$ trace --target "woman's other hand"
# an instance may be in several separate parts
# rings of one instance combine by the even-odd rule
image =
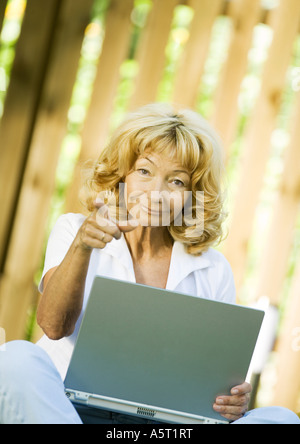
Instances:
[[[231,396],[219,396],[216,400],[213,406],[214,410],[230,421],[236,421],[245,415],[248,410],[252,388],[250,384],[245,382],[245,383],[239,386],[235,387],[231,390]]]

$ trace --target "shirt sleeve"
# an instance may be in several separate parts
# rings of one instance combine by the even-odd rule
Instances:
[[[47,246],[43,272],[39,287],[40,293],[43,293],[44,287],[44,276],[52,269],[59,266],[61,264],[70,248],[85,218],[83,215],[68,214],[60,217],[57,221],[50,235]]]

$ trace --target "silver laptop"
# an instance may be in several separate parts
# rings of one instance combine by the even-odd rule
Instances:
[[[245,381],[264,316],[264,312],[233,305],[201,299],[173,292],[111,279],[96,277],[65,382],[66,394],[74,403],[119,413],[141,417],[163,423],[192,424],[229,423],[224,418],[213,410],[212,406],[218,395],[228,395],[233,387]]]

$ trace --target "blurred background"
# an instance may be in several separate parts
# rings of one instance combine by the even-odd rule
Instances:
[[[127,111],[151,102],[173,102],[198,111],[214,125],[223,138],[226,155],[227,221],[228,238],[219,247],[233,266],[240,304],[266,309],[267,318],[252,369],[252,379],[257,395],[253,401],[256,406],[282,405],[300,413],[300,101],[300,0],[4,0],[0,0],[0,295],[0,342],[23,338],[35,342],[42,335],[34,319],[39,298],[37,287],[41,274],[48,236],[59,215],[68,212],[85,212],[78,199],[82,165],[97,158],[107,139]]]

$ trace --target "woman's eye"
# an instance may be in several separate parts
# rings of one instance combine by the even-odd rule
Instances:
[[[183,187],[186,185],[181,181],[179,180],[174,180],[173,182],[176,186]]]
[[[149,171],[144,169],[140,169],[138,170],[142,175],[146,175],[149,174]]]

